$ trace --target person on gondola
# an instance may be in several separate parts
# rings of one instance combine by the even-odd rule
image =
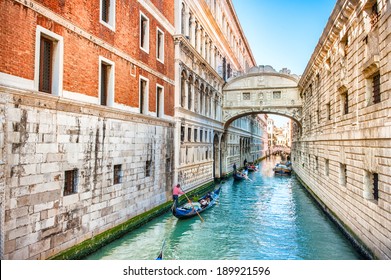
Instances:
[[[173,189],[173,199],[176,204],[178,204],[178,199],[179,195],[184,194],[184,193],[181,188],[180,185],[181,184],[177,184]]]
[[[237,170],[236,163],[233,164],[233,170],[235,174]]]

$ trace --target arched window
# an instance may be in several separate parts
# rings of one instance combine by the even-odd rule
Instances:
[[[194,84],[194,110],[197,114],[199,111],[199,106],[198,108],[199,102],[199,83],[197,79]]]
[[[180,97],[181,95],[180,103],[181,107],[185,107],[186,95],[186,72],[184,71],[182,71],[181,80],[181,93]]]
[[[201,84],[200,93],[200,100],[199,109],[199,113],[202,114],[203,112],[203,106],[204,90],[204,86],[205,85]]]
[[[188,110],[192,110],[193,93],[192,86],[193,88],[193,77],[191,76],[189,76],[188,85]]]

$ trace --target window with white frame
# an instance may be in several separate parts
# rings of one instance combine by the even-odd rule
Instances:
[[[146,78],[140,77],[139,84],[139,104],[140,114],[147,114],[148,112],[148,87],[149,82]]]
[[[115,0],[101,0],[100,3],[100,22],[107,27],[113,30],[115,29]]]
[[[61,96],[63,76],[63,37],[40,26],[37,26],[36,33],[35,72],[34,76],[35,85],[35,89],[39,91],[59,96]]]
[[[156,116],[159,117],[163,117],[164,115],[164,89],[162,86],[158,85],[157,84],[156,91]]]
[[[146,52],[149,53],[149,19],[142,13],[140,13],[140,48]]]
[[[100,56],[99,61],[99,104],[105,106],[113,106],[114,100],[114,62],[111,61]]]
[[[157,60],[161,62],[162,63],[164,63],[164,32],[157,28],[156,48],[156,52]]]

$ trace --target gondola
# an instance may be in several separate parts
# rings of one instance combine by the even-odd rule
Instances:
[[[248,171],[252,172],[257,171],[258,171],[258,166],[256,165],[250,165],[247,167]]]
[[[235,181],[243,181],[247,179],[246,175],[243,174],[239,172],[233,172],[235,173],[231,176],[233,176]]]
[[[292,169],[292,167],[290,166],[288,166],[284,164],[278,163],[273,169],[274,173],[277,175],[291,175]]]
[[[193,217],[197,215],[214,206],[215,205],[220,193],[221,187],[218,188],[211,193],[209,193],[200,198],[197,202],[187,203],[184,205],[180,207],[177,206],[175,201],[172,210],[173,215],[179,219],[185,219]]]

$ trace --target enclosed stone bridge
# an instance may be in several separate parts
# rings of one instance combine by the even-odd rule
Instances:
[[[286,71],[282,73],[274,71],[272,68],[268,70],[263,68],[253,67],[249,74],[234,78],[227,83],[223,90],[224,97],[223,106],[223,116],[224,128],[227,128],[234,120],[249,114],[275,114],[285,116],[294,120],[301,129],[302,107],[302,102],[298,85],[299,77],[295,75],[291,75]]]

